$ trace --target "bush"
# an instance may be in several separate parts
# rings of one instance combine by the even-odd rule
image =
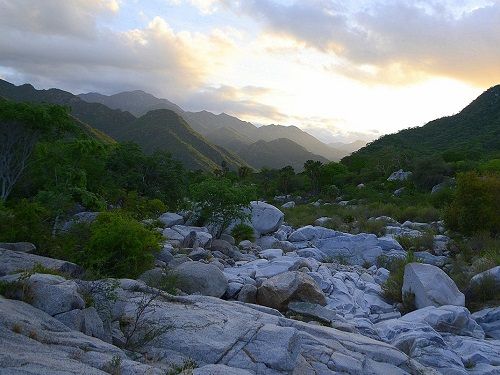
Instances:
[[[449,228],[458,232],[468,235],[482,231],[488,231],[493,235],[500,233],[500,193],[500,175],[479,176],[478,174],[471,172],[457,176],[457,189],[453,201],[445,211],[445,222]]]
[[[253,242],[255,239],[254,229],[251,226],[241,223],[237,225],[232,229],[231,234],[234,238],[236,244],[244,240],[249,240]]]
[[[494,277],[490,276],[483,276],[480,280],[474,283],[466,293],[466,306],[472,311],[476,311],[481,309],[487,306],[498,306],[500,303],[500,289]]]
[[[91,224],[89,241],[85,249],[85,256],[80,257],[80,264],[94,275],[100,277],[135,278],[148,269],[152,268],[154,259],[153,252],[159,250],[159,235],[147,229],[135,220],[121,213],[101,213],[95,222]]]
[[[402,259],[397,259],[393,261],[389,264],[384,264],[390,269],[390,275],[386,282],[382,285],[382,289],[385,297],[391,301],[404,303],[404,297],[402,293],[402,289],[404,278],[404,271],[407,264],[416,262],[417,260],[412,252],[408,252],[406,258]],[[405,298],[407,301],[408,303],[408,298]]]
[[[208,179],[200,183],[196,184],[192,187],[191,192],[193,199],[196,203],[196,207],[201,210],[201,217],[208,223],[214,226],[216,234],[217,239],[223,231],[235,220],[244,220],[248,215],[243,211],[249,205],[255,195],[253,187],[248,186],[234,185],[229,179]]]
[[[428,251],[433,249],[433,245],[434,235],[432,232],[425,232],[420,236],[415,237],[405,236],[396,236],[396,239],[403,248],[407,251]]]

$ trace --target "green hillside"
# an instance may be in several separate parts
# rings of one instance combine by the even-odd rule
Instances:
[[[442,157],[448,161],[475,160],[485,160],[500,157],[500,84],[487,90],[459,113],[455,115],[434,120],[421,127],[405,129],[397,133],[384,136],[349,156],[342,159],[342,162],[354,169],[366,169],[383,164],[388,167],[395,168],[409,168],[420,159],[428,157]]]
[[[219,166],[224,159],[230,168],[235,169],[241,165],[247,165],[241,159],[219,147],[212,144],[195,131],[177,114],[169,110],[159,110],[153,111],[139,118],[125,111],[111,109],[101,103],[89,103],[70,93],[59,89],[39,90],[28,84],[16,86],[6,81],[0,80],[0,96],[16,101],[43,102],[62,105],[70,108],[72,116],[91,127],[94,132],[98,131],[101,136],[106,135],[118,141],[131,141],[140,145],[146,153],[150,153],[156,150],[170,152],[174,158],[180,161],[188,168],[210,170]]]

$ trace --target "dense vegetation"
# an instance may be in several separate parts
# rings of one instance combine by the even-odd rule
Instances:
[[[500,264],[499,232],[500,160],[498,153],[499,104],[493,88],[458,115],[426,125],[425,130],[413,129],[380,139],[341,163],[309,160],[302,166],[287,166],[280,169],[262,168],[258,173],[243,163],[237,167],[216,148],[199,152],[205,142],[186,126],[184,135],[159,123],[165,118],[181,122],[182,118],[173,112],[164,110],[150,112],[138,119],[125,112],[112,110],[100,104],[75,101],[60,90],[36,91],[30,86],[11,87],[4,85],[3,90],[16,100],[36,93],[36,102],[57,98],[63,104],[71,104],[71,108],[52,105],[17,103],[4,100],[0,102],[1,127],[10,130],[4,134],[34,134],[29,140],[30,152],[25,155],[25,162],[9,191],[0,201],[0,241],[29,241],[37,244],[39,254],[54,256],[83,264],[90,276],[136,276],[150,265],[153,252],[158,249],[159,239],[157,233],[144,224],[156,219],[162,212],[195,209],[199,212],[198,225],[212,221],[214,234],[220,235],[234,219],[244,219],[242,211],[252,199],[260,198],[277,203],[294,199],[296,208],[284,209],[287,223],[295,226],[312,224],[320,217],[328,217],[327,227],[352,233],[367,232],[383,235],[383,224],[370,218],[387,215],[401,222],[406,220],[430,222],[444,219],[454,238],[455,263],[453,268],[457,282],[466,286],[463,268],[482,258],[487,265]],[[195,167],[203,170],[189,171],[166,151],[155,150],[161,141],[156,130],[161,128],[172,139],[190,139],[186,145],[196,157]],[[474,130],[463,131],[471,137],[471,142],[452,140],[446,142],[436,136],[436,146],[420,138],[419,131],[430,139],[440,126],[448,130],[440,132],[455,137],[468,122],[475,121]],[[116,142],[88,124],[115,134],[139,131],[150,143],[146,151],[137,144]],[[62,229],[76,211],[101,212],[100,218],[90,225],[84,223]],[[407,181],[387,181],[387,177],[398,167],[410,169],[413,173]],[[252,230],[243,224],[231,229],[238,240],[253,238]],[[400,240],[408,250],[419,250],[428,244]],[[2,158],[19,152],[2,146]],[[86,124],[69,115],[69,110],[88,120]],[[447,183],[431,194],[431,189],[442,181]],[[129,130],[132,122],[141,125],[139,130]],[[3,172],[0,183],[7,184],[7,175]],[[124,260],[111,266],[110,258]],[[165,148],[175,150],[176,145],[170,142]],[[396,148],[386,148],[387,141]],[[131,135],[116,139],[137,138]]]

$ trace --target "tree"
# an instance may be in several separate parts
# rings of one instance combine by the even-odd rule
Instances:
[[[310,179],[313,192],[317,194],[319,191],[319,180],[321,172],[322,163],[319,161],[307,160],[304,164],[304,170],[306,174],[309,178]]]
[[[246,166],[240,166],[238,169],[238,177],[242,180],[246,179],[250,174],[252,171],[250,167]]]
[[[248,186],[233,185],[230,180],[224,178],[220,179],[215,179],[211,178],[194,185],[191,189],[191,194],[197,208],[200,209],[202,218],[214,227],[215,235],[218,238],[231,223],[236,220],[243,220],[249,215],[244,212],[256,195],[253,187]]]
[[[14,186],[24,172],[28,165],[29,160],[38,141],[43,138],[49,138],[71,129],[72,123],[66,109],[60,106],[52,105],[40,105],[24,103],[16,103],[4,100],[0,100],[0,200],[6,200],[12,191]]]
[[[295,174],[294,170],[292,166],[288,166],[281,168],[279,171],[279,179],[280,189],[281,189],[283,193],[288,194],[289,192],[291,179]]]

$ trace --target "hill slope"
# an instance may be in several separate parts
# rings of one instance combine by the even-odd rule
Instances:
[[[303,164],[308,160],[317,160],[326,163],[328,160],[320,156],[313,154],[305,149],[305,148],[290,140],[285,138],[281,138],[267,142],[260,140],[240,150],[238,154],[251,165],[257,168],[267,167],[270,168],[280,168],[287,165],[291,165],[297,172],[303,170]]]
[[[152,110],[161,109],[168,109],[180,114],[184,112],[179,106],[165,99],[160,99],[150,94],[140,90],[135,90],[133,91],[123,92],[109,96],[98,93],[93,93],[79,94],[78,97],[89,103],[100,103],[112,109],[120,109],[129,112],[138,117],[143,115]]]
[[[369,167],[375,162],[390,163],[390,159],[399,156],[404,156],[405,163],[408,167],[416,160],[423,157],[441,155],[446,152],[452,152],[458,155],[458,160],[500,157],[500,84],[487,90],[459,113],[455,115],[434,120],[421,127],[406,129],[394,134],[386,135],[382,137],[342,160],[349,165],[357,164]]]
[[[31,85],[16,86],[6,81],[0,80],[0,95],[8,99],[18,101],[44,102],[68,106],[73,116],[84,123],[118,141],[132,141],[138,144],[147,152],[158,150],[168,151],[188,168],[210,170],[220,165],[224,159],[232,169],[245,164],[241,159],[217,146],[212,145],[204,138],[193,130],[180,116],[169,110],[153,111],[153,115],[145,115],[138,119],[129,112],[111,109],[101,103],[89,103],[70,93],[59,89],[37,90]]]

